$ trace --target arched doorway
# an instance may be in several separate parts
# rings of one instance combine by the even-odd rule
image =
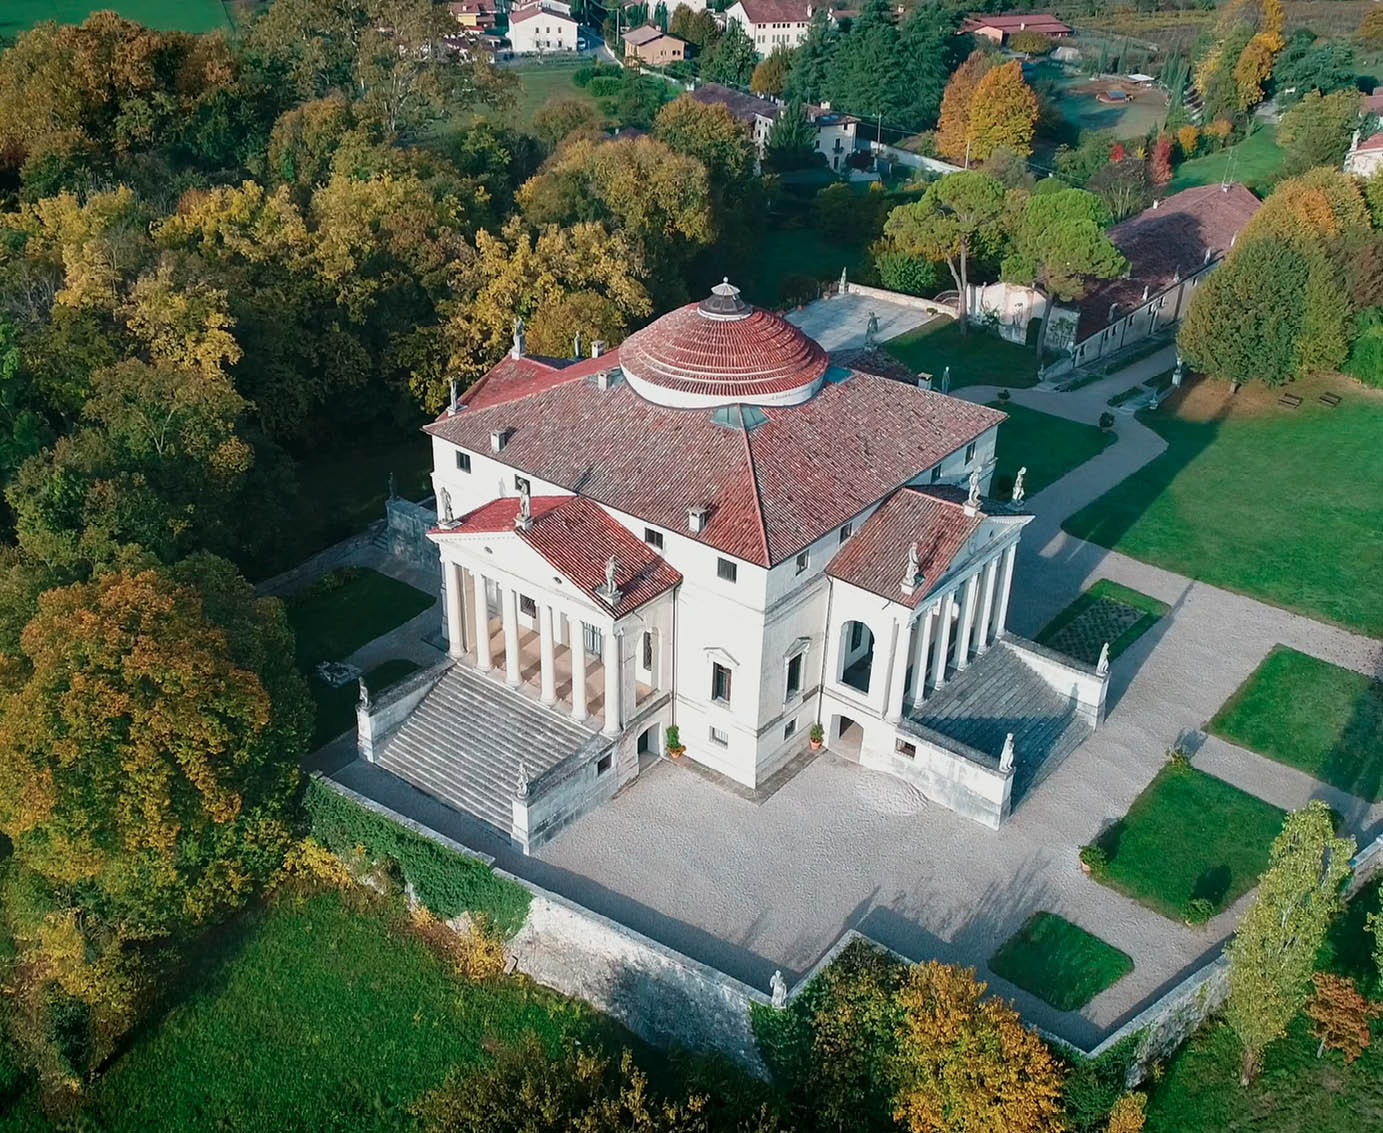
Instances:
[[[658,759],[660,754],[658,739],[658,728],[656,724],[646,729],[638,736],[636,748],[639,770],[643,770]]]
[[[849,621],[842,626],[838,678],[840,682],[864,694],[869,693],[874,651],[874,637],[867,624],[857,621]]]

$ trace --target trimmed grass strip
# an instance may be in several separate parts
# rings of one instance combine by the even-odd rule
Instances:
[[[993,385],[1010,388],[1027,388],[1036,384],[1036,358],[1033,350],[973,327],[963,336],[958,320],[939,318],[883,343],[883,348],[916,372],[931,373],[935,385],[939,385],[946,365],[951,367],[950,386],[951,391],[975,385]]]
[[[1015,404],[992,401],[989,405],[1008,414],[1008,419],[999,426],[997,442],[997,465],[991,486],[991,494],[996,498],[1008,498],[1019,467],[1026,467],[1025,492],[1030,497],[1100,453],[1117,440],[1116,434],[1104,432],[1094,425],[1085,424]]]
[[[1028,919],[1021,929],[1007,940],[989,961],[989,967],[999,976],[1032,993],[1059,1010],[1070,1011],[1078,1009],[1133,970],[1133,961],[1127,954],[1060,916],[1047,912],[1038,912]]]
[[[326,575],[304,591],[287,599],[287,614],[297,637],[297,656],[300,667],[308,671],[319,661],[343,659],[365,644],[401,625],[432,606],[436,598],[405,583],[368,568],[345,568]]]
[[[1278,644],[1207,725],[1211,733],[1308,774],[1357,797],[1375,802],[1383,798],[1383,682]]]

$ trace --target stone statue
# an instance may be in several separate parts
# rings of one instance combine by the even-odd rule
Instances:
[[[1021,504],[1025,494],[1025,487],[1024,482],[1027,470],[1025,465],[1018,470],[1015,478],[1012,491],[1011,501],[1015,506]]]
[[[842,267],[839,284],[838,294],[843,295],[848,294],[847,271],[846,267]]]
[[[524,337],[525,323],[521,317],[516,317],[513,324],[513,341],[511,353],[514,358],[522,358],[525,351],[525,341]]]
[[[866,327],[866,333],[865,338],[866,346],[872,347],[875,343],[879,328],[879,321],[877,315],[874,311],[870,311]]]
[[[921,573],[920,556],[920,550],[919,543],[914,540],[909,549],[907,575],[909,581],[915,583]]]
[[[392,500],[397,499],[396,478],[394,472],[390,471],[388,478],[388,494],[387,499]]]
[[[443,525],[450,525],[454,523],[454,517],[450,492],[446,487],[441,487],[439,491],[441,507],[441,521]]]
[[[780,1010],[787,1007],[787,987],[786,982],[780,970],[776,970],[770,980],[771,1003],[774,1008]]]
[[[1014,767],[1015,758],[1014,734],[1010,732],[1006,734],[1000,757],[1000,772],[1008,772]]]
[[[1103,643],[1099,656],[1096,668],[1097,675],[1101,677],[1108,675],[1110,667],[1110,645],[1107,641]]]
[[[615,577],[617,566],[617,561],[615,556],[611,555],[605,565],[605,589],[607,593],[613,594],[616,592]]]
[[[1172,376],[1172,384],[1173,388],[1179,388],[1182,382],[1183,374],[1184,360],[1178,351],[1175,366]]]
[[[968,495],[965,506],[970,509],[978,509],[980,501],[980,475],[977,469],[970,473]]]
[[[950,381],[950,366],[946,365],[943,370],[943,373],[941,381],[940,390],[943,394],[949,393]]]
[[[525,800],[529,797],[530,782],[525,763],[521,758],[520,760],[515,793],[515,797],[520,800]]]
[[[457,378],[451,378],[449,384],[449,414],[454,415],[458,412],[459,406],[459,383]]]
[[[526,480],[520,488],[518,500],[518,510],[516,526],[521,529],[526,529],[532,525],[531,504],[531,492]]]
[[[358,677],[358,708],[368,710],[372,708],[373,704],[371,694],[364,676]]]

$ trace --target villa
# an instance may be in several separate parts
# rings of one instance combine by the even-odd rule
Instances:
[[[373,700],[362,690],[358,740],[363,757],[495,828],[528,851],[613,794],[659,756],[676,755],[731,791],[766,792],[812,757],[816,724],[830,753],[903,778],[931,800],[997,828],[1023,793],[1087,737],[1103,716],[1108,664],[1087,666],[1016,637],[1006,630],[1018,539],[1032,517],[1021,509],[1021,477],[1009,501],[986,500],[1003,412],[832,362],[817,343],[776,314],[751,307],[727,281],[705,299],[665,314],[608,353],[597,341],[587,356],[559,359],[527,354],[521,322],[510,353],[426,428],[433,445],[436,524],[427,534],[441,557],[448,659]]]

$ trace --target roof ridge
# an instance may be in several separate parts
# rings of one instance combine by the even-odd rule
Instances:
[[[754,459],[750,431],[744,423],[743,414],[743,405],[740,405],[740,424],[749,470],[750,481],[753,492],[754,509],[763,551],[765,564],[771,568],[773,561],[769,543],[762,502]]]

